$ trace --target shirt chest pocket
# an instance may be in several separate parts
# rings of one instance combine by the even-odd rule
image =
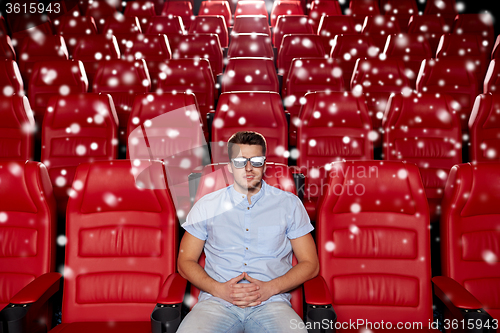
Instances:
[[[272,254],[278,250],[283,246],[284,246],[285,236],[284,230],[281,230],[281,227],[277,225],[273,226],[258,227],[258,249],[260,253],[267,254]]]

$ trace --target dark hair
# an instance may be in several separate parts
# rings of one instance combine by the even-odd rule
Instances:
[[[237,144],[254,145],[261,145],[264,157],[266,153],[266,141],[263,135],[257,132],[249,131],[240,131],[232,135],[228,141],[228,153],[229,159],[231,159],[232,149],[233,145]]]

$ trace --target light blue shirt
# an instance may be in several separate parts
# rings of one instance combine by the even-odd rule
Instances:
[[[290,240],[306,235],[314,229],[303,205],[299,198],[293,194],[276,188],[262,181],[261,190],[251,197],[251,204],[248,203],[247,196],[236,191],[232,185],[204,196],[191,209],[183,226],[186,231],[205,242],[204,250],[206,257],[205,270],[209,276],[219,282],[225,282],[245,272],[250,276],[261,281],[268,281],[284,275],[292,268],[292,248]],[[261,304],[276,301],[283,301],[290,304],[290,293],[276,294]],[[199,301],[214,297],[210,294],[202,291],[199,297]],[[228,306],[233,306],[228,302],[218,298],[216,299]],[[249,282],[244,280],[240,283]]]

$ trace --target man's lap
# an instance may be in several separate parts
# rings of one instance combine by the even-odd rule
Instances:
[[[228,307],[213,299],[209,299],[204,301],[198,302],[195,306],[182,322],[178,332],[181,333],[202,332],[219,333],[236,333],[243,332],[247,333],[300,332],[307,332],[306,330],[292,329],[292,323],[297,323],[302,320],[289,305],[284,302],[271,302],[257,307],[242,309],[236,306]]]

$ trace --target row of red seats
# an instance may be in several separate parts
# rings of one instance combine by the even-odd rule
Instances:
[[[0,161],[1,230],[4,246],[0,257],[2,282],[0,310],[1,327],[9,327],[9,332],[33,332],[48,329],[53,333],[71,331],[161,332],[162,325],[174,331],[181,320],[181,307],[193,307],[195,299],[184,300],[187,283],[176,271],[178,244],[178,227],[175,204],[167,188],[171,180],[160,162],[117,160],[81,164],[76,170],[72,196],[68,203],[62,311],[62,323],[51,329],[50,313],[44,305],[59,290],[61,274],[54,272],[55,232],[55,205],[48,173],[44,165],[38,162]],[[374,323],[395,324],[402,321],[407,331],[438,331],[433,323],[432,290],[443,302],[447,310],[447,319],[480,321],[479,325],[493,325],[492,319],[500,319],[494,290],[498,288],[497,235],[500,165],[496,163],[460,164],[453,167],[445,189],[444,210],[441,222],[443,276],[431,276],[431,251],[429,235],[429,212],[418,168],[410,163],[371,161],[350,161],[333,164],[326,192],[319,206],[315,235],[321,268],[318,276],[292,292],[293,307],[305,321],[321,323],[323,318],[344,323],[361,319]],[[209,165],[204,169],[196,198],[233,183],[223,165]],[[269,184],[296,193],[290,172],[286,166],[271,163],[265,177]]]
[[[119,131],[123,127],[128,159],[156,158],[170,161],[169,166],[178,183],[176,197],[185,216],[191,206],[188,182],[189,175],[211,158],[212,163],[226,162],[228,157],[224,144],[234,132],[245,129],[258,131],[266,136],[268,147],[268,161],[287,164],[289,158],[296,160],[296,170],[304,175],[303,202],[312,220],[316,219],[317,203],[322,194],[330,163],[339,160],[372,160],[378,135],[373,128],[365,95],[348,92],[309,92],[303,98],[297,132],[297,149],[288,150],[288,124],[279,94],[275,92],[228,92],[221,94],[217,109],[211,114],[211,131],[210,158],[205,142],[197,99],[193,93],[178,92],[157,94],[143,93],[135,96],[128,115],[128,121],[121,125],[111,95],[103,93],[72,94],[52,97],[48,100],[47,110],[41,131],[41,160],[49,169],[60,213],[63,218],[76,167],[81,163],[97,160],[116,159],[118,155]],[[420,168],[433,219],[438,217],[445,183],[451,166],[462,162],[462,134],[457,105],[451,96],[421,92],[410,92],[390,95],[381,124],[383,131],[383,159],[416,163]],[[31,159],[33,155],[33,120],[29,101],[25,96],[1,97],[2,106],[1,160]],[[481,94],[476,98],[468,126],[471,144],[469,148],[470,160],[475,162],[500,160],[499,124],[496,115],[500,102],[500,94]],[[203,155],[197,149],[205,150]]]

